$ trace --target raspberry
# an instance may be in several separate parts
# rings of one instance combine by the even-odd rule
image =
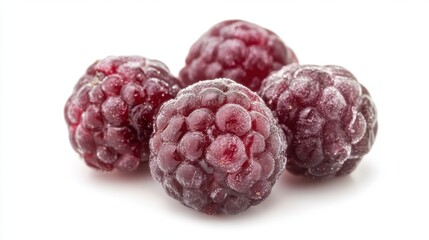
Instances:
[[[176,98],[165,103],[161,108],[157,116],[153,134],[150,143],[151,150],[150,169],[153,177],[162,184],[167,193],[187,206],[199,211],[209,214],[217,214],[222,213],[235,214],[261,202],[268,196],[277,178],[284,172],[286,161],[285,155],[286,141],[282,132],[271,112],[256,94],[247,88],[228,79],[204,80],[180,91]]]
[[[255,24],[239,20],[231,20],[218,23],[202,36],[192,46],[186,60],[186,65],[180,72],[180,78],[183,86],[187,86],[199,81],[208,79],[221,78],[223,77],[232,79],[255,91],[259,89],[262,81],[269,73],[280,68],[284,65],[290,64],[298,61],[293,51],[285,45],[277,35],[271,31]]]
[[[377,131],[377,121],[376,110],[369,93],[348,70],[338,66],[320,66],[291,64],[273,73],[263,81],[259,94],[273,111],[285,133],[288,141],[287,157],[288,156],[287,170],[295,174],[308,176],[314,178],[325,178],[348,174],[354,170],[364,155],[368,153],[374,142]]]
[[[136,169],[141,161],[147,161],[149,156],[149,139],[152,132],[153,119],[162,103],[174,97],[179,90],[179,81],[170,74],[168,69],[162,62],[151,60],[138,56],[125,56],[121,57],[110,57],[97,61],[91,65],[77,83],[72,94],[66,103],[64,111],[71,143],[74,149],[85,161],[88,166],[105,171],[116,169],[123,171],[131,171]]]

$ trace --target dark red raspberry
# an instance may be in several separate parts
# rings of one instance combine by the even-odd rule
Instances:
[[[186,60],[186,65],[180,72],[180,78],[183,86],[187,86],[199,81],[204,80],[224,77],[232,79],[242,84],[255,91],[259,90],[262,80],[271,72],[280,68],[285,65],[298,61],[293,51],[285,45],[277,35],[271,31],[255,24],[239,20],[230,20],[218,23],[202,36],[192,46]]]
[[[247,88],[228,79],[219,79],[199,82],[180,91],[176,98],[165,103],[161,108],[157,116],[153,134],[150,142],[151,150],[150,168],[153,177],[162,184],[169,195],[185,205],[208,214],[216,214],[220,213],[235,214],[261,202],[268,196],[276,180],[285,169],[286,160],[285,155],[286,141],[283,134],[271,112],[256,94]]]
[[[64,109],[65,117],[69,130],[70,141],[73,147],[90,167],[106,171],[110,171],[115,168],[122,171],[131,171],[137,168],[140,161],[147,161],[149,156],[149,139],[152,132],[154,117],[162,103],[174,97],[180,89],[178,80],[171,75],[167,67],[160,61],[146,59],[139,56],[124,56],[120,57],[110,57],[97,61],[87,69],[86,73],[82,76],[75,86],[73,93],[67,101]]]
[[[368,92],[347,69],[337,66],[320,66],[291,64],[273,73],[263,81],[259,94],[273,111],[285,133],[288,141],[287,155],[288,159],[287,170],[298,175],[304,175],[314,178],[324,178],[348,174],[354,170],[361,159],[372,147],[377,131],[377,122],[376,109]]]

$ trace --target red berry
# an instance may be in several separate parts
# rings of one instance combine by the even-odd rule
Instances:
[[[286,135],[288,142],[287,156],[288,160],[287,168],[290,172],[315,178],[324,178],[348,174],[354,170],[361,159],[371,148],[374,142],[377,131],[377,118],[375,106],[368,92],[347,69],[337,66],[319,66],[291,64],[273,73],[264,80],[259,93],[278,119]]]
[[[186,60],[186,66],[180,71],[180,76],[183,86],[187,86],[199,81],[223,77],[232,79],[244,85],[252,90],[257,91],[262,81],[271,71],[279,69],[284,65],[290,64],[298,61],[294,53],[290,48],[286,47],[279,37],[271,31],[255,24],[239,20],[231,20],[218,23],[202,36],[192,46]]]
[[[276,180],[285,169],[286,160],[285,156],[286,142],[282,131],[270,111],[256,94],[247,88],[228,79],[206,80],[192,85],[180,91],[176,98],[165,103],[161,108],[157,116],[153,134],[150,142],[151,152],[150,169],[154,178],[161,182],[168,194],[185,205],[208,214],[216,214],[220,213],[235,214],[261,202],[268,196]]]
[[[115,168],[122,171],[131,171],[137,168],[140,162],[148,160],[149,152],[149,138],[151,133],[154,116],[162,103],[174,97],[179,90],[179,81],[171,75],[167,67],[159,61],[146,59],[138,56],[123,56],[121,57],[110,57],[97,61],[87,69],[86,73],[79,80],[65,106],[65,117],[69,130],[70,139],[73,147],[89,166],[100,170],[109,171]]]

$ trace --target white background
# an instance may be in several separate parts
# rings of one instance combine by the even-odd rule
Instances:
[[[429,207],[429,140],[428,113],[429,95],[429,6],[423,1],[371,1],[367,2],[323,1],[163,1],[17,1],[1,1],[0,70],[0,142],[1,179],[0,212],[0,239],[150,239],[154,238],[225,239],[277,238],[282,239],[428,239]],[[176,75],[180,69],[190,45],[205,31],[215,23],[230,18],[244,19],[273,30],[297,53],[301,63],[342,65],[352,71],[370,91],[377,106],[379,115],[379,131],[373,150],[351,176],[320,183],[307,182],[285,175],[279,180],[268,199],[261,204],[235,216],[207,216],[188,209],[166,195],[160,185],[153,181],[145,168],[142,173],[126,176],[117,173],[103,174],[87,168],[70,146],[63,114],[63,106],[75,83],[89,65],[97,59],[112,55],[140,55],[164,61]]]

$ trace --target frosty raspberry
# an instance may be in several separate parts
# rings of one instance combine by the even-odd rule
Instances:
[[[222,77],[229,78],[244,85],[252,90],[257,91],[263,79],[273,70],[277,70],[283,66],[298,61],[293,51],[285,45],[279,37],[271,31],[249,22],[238,20],[229,20],[218,23],[196,41],[192,46],[186,59],[186,65],[181,71],[179,77],[185,87],[201,80],[213,79]]]
[[[169,195],[191,208],[210,214],[235,214],[261,202],[268,196],[276,180],[285,169],[286,160],[285,156],[286,144],[283,133],[269,110],[258,96],[247,88],[228,79],[219,79],[199,82],[180,91],[176,98],[165,103],[161,108],[157,116],[153,134],[150,142],[151,152],[150,169],[154,178],[161,183]]]
[[[375,106],[368,92],[347,69],[337,66],[320,66],[291,64],[273,73],[264,80],[259,94],[273,111],[285,133],[288,141],[288,148],[287,152],[288,160],[287,168],[290,172],[315,178],[324,178],[348,174],[354,170],[364,155],[369,152],[374,142],[377,131],[377,118]]]
[[[91,167],[106,171],[117,169],[123,171],[134,171],[142,161],[147,161],[149,156],[149,142],[154,117],[162,103],[174,97],[179,90],[179,81],[170,74],[168,69],[162,62],[148,59],[138,56],[122,56],[120,57],[110,57],[97,61],[88,68],[86,72],[76,84],[72,94],[66,103],[64,111],[69,131],[70,141],[74,149],[85,161]]]

